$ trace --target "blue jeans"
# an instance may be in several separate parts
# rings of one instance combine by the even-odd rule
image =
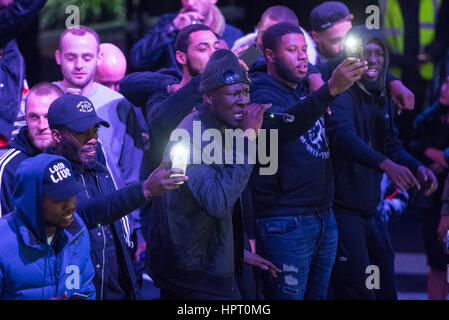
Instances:
[[[259,239],[257,247],[261,249],[260,255],[273,263],[283,271],[277,278],[267,276],[264,280],[264,293],[266,299],[275,300],[306,300],[326,299],[331,272],[335,260],[338,240],[337,224],[332,209],[323,211],[305,215],[262,218],[258,220]]]

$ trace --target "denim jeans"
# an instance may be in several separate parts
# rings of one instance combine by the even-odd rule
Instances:
[[[259,240],[257,246],[261,249],[259,254],[273,263],[282,271],[277,278],[267,276],[264,280],[264,293],[266,299],[283,300],[326,299],[329,281],[336,254],[338,238],[337,224],[333,213],[331,209],[306,215],[259,218],[258,223]]]
[[[394,253],[386,224],[376,215],[366,219],[353,215],[341,214],[337,213],[336,218],[338,223],[339,235],[337,258],[332,274],[330,293],[329,297],[333,299],[346,300],[397,300],[396,284],[394,266]],[[370,265],[378,267],[379,273],[379,288],[368,288],[367,283],[375,273],[366,268]]]

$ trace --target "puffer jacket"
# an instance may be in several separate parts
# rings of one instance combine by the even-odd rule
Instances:
[[[89,299],[95,299],[96,292],[93,283],[94,271],[90,255],[90,242],[88,232],[83,222],[75,211],[75,221],[69,227],[56,232],[51,247],[47,242],[42,203],[42,174],[49,163],[62,157],[45,154],[41,154],[35,158],[24,160],[17,170],[17,188],[14,194],[15,211],[0,219],[0,232],[2,239],[0,243],[0,299],[20,299],[43,300],[62,295],[66,291],[70,297],[74,292],[87,295]]]

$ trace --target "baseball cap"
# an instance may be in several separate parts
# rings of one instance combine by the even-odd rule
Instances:
[[[49,197],[55,200],[65,200],[71,198],[84,189],[83,185],[76,181],[73,175],[70,164],[67,160],[59,160],[52,161],[45,169],[42,188],[43,188],[43,193]]]
[[[353,15],[349,11],[348,7],[344,3],[337,1],[329,1],[321,4],[312,9],[310,15],[311,29],[314,31],[321,31],[331,27],[339,21],[344,19],[351,20],[353,19]]]
[[[57,125],[63,125],[77,132],[83,132],[95,125],[100,124],[106,127],[110,127],[109,123],[97,116],[93,104],[88,98],[81,95],[73,94],[69,93],[58,98],[51,103],[48,112],[48,118],[49,126],[53,127]]]

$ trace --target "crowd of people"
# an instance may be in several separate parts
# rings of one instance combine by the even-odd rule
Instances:
[[[24,60],[14,40],[45,4],[47,0],[0,0],[0,257],[0,299],[75,299],[130,300],[138,299],[144,271],[150,275],[164,300],[250,300],[397,299],[393,250],[387,224],[410,206],[418,207],[423,215],[423,235],[429,267],[428,291],[430,299],[446,299],[449,287],[446,279],[449,251],[444,252],[449,226],[449,74],[442,67],[449,41],[445,28],[449,20],[449,1],[401,0],[380,1],[381,29],[352,25],[353,15],[347,5],[337,1],[324,2],[310,11],[310,31],[305,31],[292,8],[278,5],[265,9],[253,33],[246,35],[238,28],[227,23],[215,0],[182,0],[180,11],[162,15],[156,25],[131,48],[129,60],[136,71],[127,75],[127,56],[113,43],[102,43],[96,31],[84,25],[63,30],[54,56],[63,78],[26,87]],[[367,267],[375,265],[380,270],[380,286],[367,286]],[[405,121],[417,109],[412,135],[400,131],[410,125]],[[187,155],[184,167],[174,160],[177,146]],[[438,96],[431,106],[431,82],[438,82]],[[443,81],[433,81],[443,73]]]

